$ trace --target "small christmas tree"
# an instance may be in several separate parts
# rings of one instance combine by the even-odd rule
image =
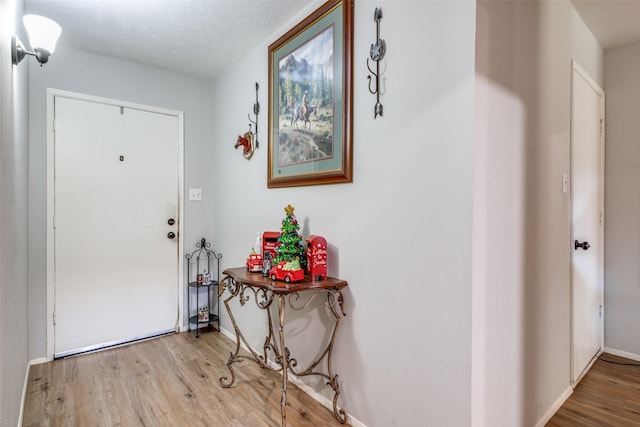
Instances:
[[[278,244],[276,250],[275,264],[284,261],[292,262],[297,260],[301,264],[305,262],[304,249],[302,243],[302,238],[298,231],[300,227],[294,214],[293,215],[294,209],[290,204],[285,208],[286,216],[282,221],[281,233],[278,239]],[[304,268],[303,264],[300,268]]]

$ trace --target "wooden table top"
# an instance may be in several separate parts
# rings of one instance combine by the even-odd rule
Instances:
[[[342,289],[349,284],[345,281],[340,279],[328,277],[324,280],[314,280],[306,274],[304,280],[297,282],[287,283],[283,281],[274,281],[268,277],[264,277],[260,272],[253,273],[248,271],[246,267],[236,267],[223,270],[223,275],[233,278],[236,282],[260,288],[266,289],[276,294],[286,294],[312,290],[319,290]]]

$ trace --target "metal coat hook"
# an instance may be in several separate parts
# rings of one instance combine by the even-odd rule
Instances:
[[[376,96],[376,103],[374,107],[374,120],[378,115],[383,116],[383,107],[380,101],[380,86],[379,88],[380,70],[379,63],[383,58],[386,52],[386,42],[380,38],[380,21],[382,18],[382,8],[376,8],[374,12],[374,20],[376,23],[376,37],[377,39],[375,43],[371,45],[370,52],[370,56],[376,65],[376,70],[374,71],[370,68],[369,58],[367,58],[367,67],[369,71],[375,78],[375,89],[372,89],[372,75],[367,76],[369,83],[369,91]]]
[[[258,116],[260,109],[260,105],[258,101],[258,94],[259,86],[257,82],[255,83],[256,93],[256,101],[253,106],[253,112],[255,116],[255,121],[251,119],[250,114],[248,114],[248,118],[250,122],[249,127],[249,131],[255,138],[255,148],[259,148],[258,133]],[[252,132],[252,124],[256,125],[255,126],[255,132]]]

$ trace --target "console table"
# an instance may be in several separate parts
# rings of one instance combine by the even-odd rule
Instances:
[[[336,405],[340,391],[337,375],[333,373],[331,359],[336,333],[344,313],[343,298],[341,290],[348,285],[346,281],[328,277],[324,280],[313,281],[308,275],[302,282],[287,283],[273,280],[258,273],[250,273],[245,267],[227,269],[223,271],[224,277],[219,291],[221,296],[227,289],[231,295],[223,301],[236,333],[236,347],[227,364],[232,378],[222,377],[219,381],[223,388],[231,387],[235,381],[233,364],[243,359],[252,360],[264,369],[282,373],[281,413],[282,419],[282,426],[286,426],[286,397],[289,372],[296,376],[318,375],[325,379],[334,392],[333,405],[333,413],[339,422],[346,423],[347,413]],[[284,325],[285,321],[285,309],[287,305],[293,310],[305,310],[318,295],[326,297],[326,305],[335,318],[335,321],[329,342],[318,358],[309,365],[307,369],[297,369],[298,361],[292,357],[285,343]],[[240,305],[244,306],[252,297],[258,308],[267,312],[268,334],[261,354],[252,349],[241,332],[234,318],[229,302],[238,296]],[[278,322],[277,338],[275,333],[270,307],[275,300],[277,302]],[[327,363],[327,373],[320,371],[320,364],[326,357]],[[241,341],[249,351],[249,355],[240,355]],[[268,363],[268,354],[270,350],[274,356],[275,367]],[[309,298],[304,302],[300,303],[300,296],[303,292]]]

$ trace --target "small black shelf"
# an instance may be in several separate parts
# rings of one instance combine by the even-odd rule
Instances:
[[[189,284],[190,287],[194,287],[201,288],[211,286],[215,286],[219,284],[218,281],[214,280],[210,281],[212,282],[205,283],[191,282]]]
[[[208,324],[212,322],[216,322],[219,320],[217,315],[210,313],[209,316],[209,320],[204,320],[200,321],[198,320],[198,316],[191,316],[189,320],[191,324],[197,324],[201,325],[204,324]]]
[[[200,335],[200,330],[204,325],[216,331],[220,331],[219,318],[219,298],[218,293],[213,288],[219,285],[220,277],[220,260],[222,256],[211,249],[211,244],[203,238],[195,244],[196,250],[185,255],[187,261],[186,272],[188,287],[187,301],[189,318],[188,325],[188,331],[195,330],[195,335],[198,339]],[[198,320],[198,310],[206,306],[209,313],[209,320]],[[202,282],[196,281],[203,275],[211,279],[207,282]],[[205,298],[200,291],[206,287],[206,304],[200,300]],[[195,299],[195,307],[192,307],[192,299]],[[191,325],[195,325],[194,329]]]

